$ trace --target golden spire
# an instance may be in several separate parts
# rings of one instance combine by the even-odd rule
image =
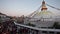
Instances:
[[[46,10],[47,10],[47,8],[45,4],[45,1],[43,0],[42,5],[41,11]]]

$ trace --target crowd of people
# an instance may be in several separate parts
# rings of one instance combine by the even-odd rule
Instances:
[[[0,23],[0,34],[29,34],[30,32],[30,30],[25,28],[24,28],[20,29],[22,28],[18,29],[17,30],[17,27],[14,23],[14,21],[10,20],[8,21],[7,21]],[[17,31],[18,30],[18,33]]]
[[[16,27],[13,21],[7,21],[0,23],[0,34],[16,34]]]

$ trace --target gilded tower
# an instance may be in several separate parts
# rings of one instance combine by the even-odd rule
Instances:
[[[44,0],[43,0],[42,5],[41,11],[43,11],[47,10],[46,4]]]

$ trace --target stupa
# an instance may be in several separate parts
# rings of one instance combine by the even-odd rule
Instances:
[[[25,21],[26,25],[27,23],[31,23],[35,25],[37,26],[35,27],[40,27],[45,28],[52,27],[54,23],[55,19],[54,17],[55,17],[54,13],[52,13],[52,12],[47,10],[48,8],[47,9],[46,4],[44,0],[42,2],[42,4],[41,11],[37,11],[32,14],[31,13],[31,17],[26,17]]]

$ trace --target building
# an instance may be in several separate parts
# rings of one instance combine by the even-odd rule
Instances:
[[[0,13],[0,22],[3,22],[8,21],[12,18],[11,17],[6,15],[2,13]]]
[[[42,5],[41,11],[37,11],[31,14],[29,17],[25,17],[24,24],[26,24],[30,23],[36,25],[36,27],[43,28],[52,28],[53,25],[55,21],[58,21],[58,19],[60,19],[60,18],[55,17],[57,16],[52,12],[47,10],[48,8],[47,9],[46,4],[44,0],[43,0]],[[56,19],[57,19],[57,20],[56,20]]]

